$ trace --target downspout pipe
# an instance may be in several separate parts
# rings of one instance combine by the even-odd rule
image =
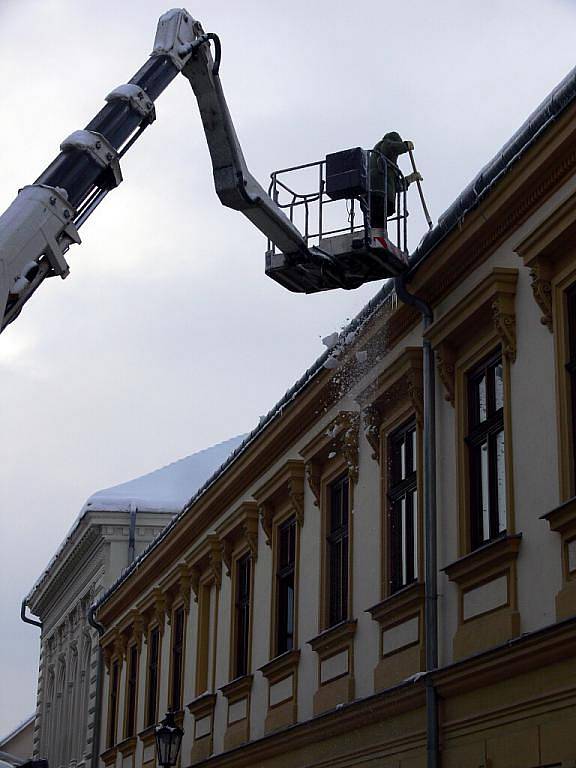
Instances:
[[[33,625],[42,628],[43,624],[42,622],[31,618],[26,615],[26,598],[24,598],[21,603],[21,610],[20,614],[21,620],[25,623]]]
[[[98,654],[96,674],[95,711],[92,747],[92,768],[97,768],[99,764],[99,756],[100,734],[102,700],[103,680],[104,664],[102,648],[98,639]],[[89,610],[88,615],[88,623],[97,631],[99,640],[103,635],[106,629],[95,617],[96,606],[92,605]]]
[[[130,518],[129,521],[128,554],[128,566],[135,560],[135,544],[136,522],[138,510],[136,505],[130,502],[129,509]]]
[[[424,475],[423,479],[424,499],[425,580],[425,632],[426,672],[430,672],[438,668],[438,605],[437,582],[437,520],[436,497],[436,434],[434,353],[430,342],[426,337],[423,341],[423,364],[424,414],[423,421]],[[440,764],[438,706],[437,693],[430,675],[426,676],[426,721],[427,743],[427,768],[438,768]],[[395,290],[398,298],[406,304],[415,307],[422,315],[424,331],[433,323],[433,310],[426,302],[407,291],[406,284],[406,276],[401,276],[395,279]]]

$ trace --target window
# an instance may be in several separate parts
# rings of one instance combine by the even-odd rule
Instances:
[[[291,518],[279,526],[277,536],[276,607],[277,611],[276,620],[276,654],[281,654],[293,649],[294,645],[295,599],[294,587],[295,581],[296,518]]]
[[[417,490],[417,445],[415,420],[392,433],[389,439],[389,489],[388,493],[389,505],[389,569],[390,591],[395,592],[417,580],[418,576],[418,513]]]
[[[236,561],[236,585],[235,608],[235,653],[234,678],[248,674],[249,664],[250,605],[251,579],[251,559],[250,554],[245,554]]]
[[[171,678],[171,708],[176,711],[180,710],[182,701],[183,654],[184,650],[184,636],[185,614],[184,607],[179,607],[174,612],[172,622],[172,655]]]
[[[196,697],[207,691],[209,687],[210,647],[210,630],[212,622],[211,619],[211,584],[203,584],[199,586],[198,607],[197,632],[196,690]]]
[[[116,658],[112,663],[110,678],[109,711],[108,728],[107,742],[108,747],[112,747],[116,742],[116,730],[117,722],[118,700],[119,674],[119,663]]]
[[[146,709],[146,726],[152,725],[156,722],[157,712],[158,679],[159,667],[160,635],[158,627],[154,627],[150,632],[148,644],[148,683]]]
[[[327,619],[329,628],[347,619],[348,611],[349,511],[349,479],[347,475],[328,485],[329,502],[327,531],[328,601]]]
[[[126,703],[126,720],[125,737],[127,738],[135,735],[136,706],[138,671],[138,648],[135,644],[129,647],[128,656],[127,682]]]
[[[568,359],[566,367],[570,382],[569,386],[570,390],[571,414],[572,448],[573,464],[572,469],[574,486],[576,487],[576,284],[567,292]]]
[[[466,438],[469,453],[471,534],[470,546],[474,549],[504,533],[507,527],[507,510],[505,464],[504,417],[504,379],[501,353],[499,352],[484,361],[468,375],[468,434]]]

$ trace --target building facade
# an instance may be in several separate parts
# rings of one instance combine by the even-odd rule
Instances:
[[[180,765],[266,767],[392,765],[407,768],[430,765],[502,768],[572,765],[576,756],[576,92],[574,71],[462,194],[414,253],[408,291],[426,301],[434,315],[427,320],[387,284],[331,349],[310,369],[151,547],[95,605],[106,667],[100,749],[103,766],[155,768],[154,725],[172,708],[184,731]],[[428,401],[427,350],[434,350],[435,396]]]
[[[41,639],[36,714],[33,725],[33,747],[29,756],[48,759],[50,768],[89,766],[97,764],[94,735],[98,735],[102,676],[97,631],[90,621],[90,606],[119,576],[124,568],[154,540],[190,497],[241,441],[238,437],[188,457],[142,477],[96,493],[89,498],[66,538],[24,601],[24,605],[41,621]]]

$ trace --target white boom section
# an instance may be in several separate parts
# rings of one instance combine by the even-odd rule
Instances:
[[[198,37],[189,47],[195,51],[182,69],[182,74],[189,80],[197,100],[212,161],[215,186],[218,197],[224,205],[240,211],[285,254],[299,254],[309,257],[310,252],[301,234],[248,170],[227,105],[218,73],[215,67],[208,40],[216,36],[205,35],[197,21],[194,28]]]
[[[64,253],[72,243],[81,243],[74,221],[75,211],[68,203],[65,190],[41,185],[32,185],[23,188],[10,206],[0,217],[0,323],[4,317],[0,330],[18,314],[23,305],[18,299],[27,296],[49,271],[65,278],[69,272]],[[18,297],[11,310],[9,316],[5,317],[5,311],[9,295],[13,298]]]

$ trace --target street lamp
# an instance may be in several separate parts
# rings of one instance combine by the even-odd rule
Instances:
[[[174,719],[174,712],[170,709],[161,723],[156,726],[155,734],[158,763],[165,768],[176,765],[176,763],[184,732],[176,723]]]

